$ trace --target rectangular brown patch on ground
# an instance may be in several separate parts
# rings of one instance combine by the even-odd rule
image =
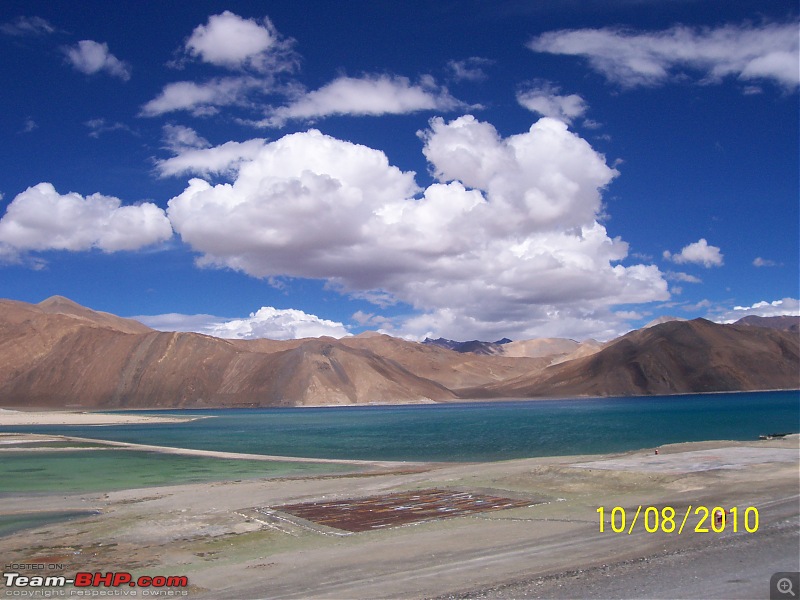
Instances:
[[[353,532],[359,532],[437,519],[449,518],[474,513],[528,506],[535,503],[529,500],[520,500],[476,493],[434,489],[428,489],[355,499],[337,501],[294,504],[273,507],[274,509],[318,524]]]

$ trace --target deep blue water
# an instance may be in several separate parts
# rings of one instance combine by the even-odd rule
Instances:
[[[157,425],[0,427],[0,431],[31,431],[188,448],[307,457],[390,460],[481,461],[540,456],[618,452],[678,442],[721,439],[754,440],[761,434],[800,432],[800,392],[794,391],[678,396],[465,403],[434,405],[298,408],[147,411],[153,414],[197,415],[213,417],[185,423]]]

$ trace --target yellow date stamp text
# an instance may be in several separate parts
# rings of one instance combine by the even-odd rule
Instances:
[[[678,512],[673,506],[656,507],[639,505],[635,510],[617,506],[610,508],[601,506],[596,511],[599,515],[599,533],[610,532],[632,534],[638,523],[646,533],[683,533],[691,517],[688,531],[699,533],[722,533],[727,530],[736,533],[743,531],[750,533],[757,532],[759,525],[759,515],[757,507],[751,506],[742,509],[734,507],[727,510],[720,506],[713,507],[688,505],[684,510],[682,506]]]

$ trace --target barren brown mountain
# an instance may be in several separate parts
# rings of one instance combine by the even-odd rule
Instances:
[[[284,341],[264,340],[224,340],[193,333],[157,332],[137,322],[88,309],[59,296],[36,305],[0,299],[0,406],[70,408],[233,407],[452,401],[461,398],[647,394],[798,387],[798,337],[796,333],[745,325],[716,325],[707,321],[673,322],[634,332],[600,348],[599,344],[531,343],[538,348],[552,346],[555,354],[519,357],[465,353],[377,334],[367,334],[341,339],[325,338]]]
[[[800,339],[795,332],[744,325],[719,325],[701,318],[690,321],[671,321],[631,332],[610,343],[593,355],[550,366],[537,373],[474,390],[461,390],[464,394],[522,397],[553,396],[618,396],[692,393],[800,388]]]
[[[255,406],[443,401],[457,398],[450,388],[485,384],[521,374],[521,369],[538,369],[548,362],[531,359],[522,361],[462,354],[380,335],[355,337],[342,340],[327,338],[285,341],[263,340],[224,340],[193,333],[167,333],[154,331],[137,322],[90,310],[64,298],[54,297],[36,305],[7,300],[0,301],[0,406],[25,406],[135,408],[156,407]]]
[[[120,408],[296,405],[380,402],[414,402],[453,399],[455,394],[442,385],[419,376],[391,360],[364,349],[347,346],[331,338],[284,341],[256,340],[252,342],[224,340],[193,333],[167,333],[154,331],[139,323],[92,311],[62,298],[51,298],[37,305],[5,300],[0,302],[0,404],[6,406],[97,407]]]

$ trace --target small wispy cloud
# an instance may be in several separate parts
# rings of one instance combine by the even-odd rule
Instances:
[[[665,278],[669,280],[682,282],[689,283],[702,283],[702,280],[696,276],[681,272],[669,271],[665,273]]]
[[[135,135],[135,132],[126,124],[119,122],[110,122],[103,118],[95,118],[84,122],[84,124],[90,131],[89,136],[93,138],[98,138],[103,134],[116,131],[121,131],[133,134]]]
[[[5,35],[17,37],[34,36],[39,36],[51,34],[57,31],[55,27],[46,20],[40,17],[36,16],[29,17],[25,16],[20,16],[13,21],[0,24],[0,33]]]
[[[104,72],[125,81],[129,80],[131,76],[131,68],[129,64],[120,60],[110,53],[108,45],[91,40],[81,40],[75,45],[63,49],[68,62],[78,71],[88,75]]]
[[[518,103],[529,110],[540,115],[558,119],[570,125],[574,119],[583,116],[588,109],[588,105],[582,97],[576,94],[562,95],[560,88],[547,81],[535,81],[528,88],[518,92],[517,97]]]
[[[463,60],[451,60],[446,64],[453,80],[458,81],[482,81],[488,78],[486,69],[495,63],[490,59],[478,57],[470,57]]]
[[[28,117],[25,121],[21,133],[29,133],[33,131],[38,128],[38,125],[32,118]]]
[[[800,82],[800,65],[797,20],[783,23],[728,25],[712,28],[697,28],[677,26],[661,31],[641,32],[618,28],[564,30],[548,32],[533,38],[527,47],[536,52],[577,56],[587,59],[591,67],[611,81],[626,87],[661,85],[678,74],[682,68],[701,74],[701,83],[715,83],[730,75],[750,84],[745,90],[751,94],[754,80],[770,80],[787,89],[795,89]]]
[[[426,110],[439,110],[448,111],[465,105],[450,95],[446,88],[438,86],[432,77],[424,76],[415,85],[407,77],[384,75],[369,75],[358,78],[342,76],[316,90],[304,93],[287,105],[272,110],[268,117],[259,123],[260,126],[279,127],[291,120],[309,120],[336,115],[369,116],[377,116],[389,114],[406,114]]]
[[[773,267],[778,266],[778,262],[760,257],[756,257],[752,263],[755,267]]]
[[[248,76],[229,77],[217,78],[201,83],[186,81],[174,82],[166,85],[158,96],[143,105],[140,112],[140,116],[153,117],[176,111],[187,111],[196,116],[206,116],[216,114],[221,106],[228,106],[245,105],[249,103],[249,94],[255,90],[264,90],[265,83],[261,80]]]
[[[679,253],[675,254],[666,249],[663,253],[663,258],[678,264],[692,263],[701,265],[707,268],[722,266],[724,257],[719,247],[709,245],[706,239],[702,238],[698,241],[690,244],[681,249]]]

